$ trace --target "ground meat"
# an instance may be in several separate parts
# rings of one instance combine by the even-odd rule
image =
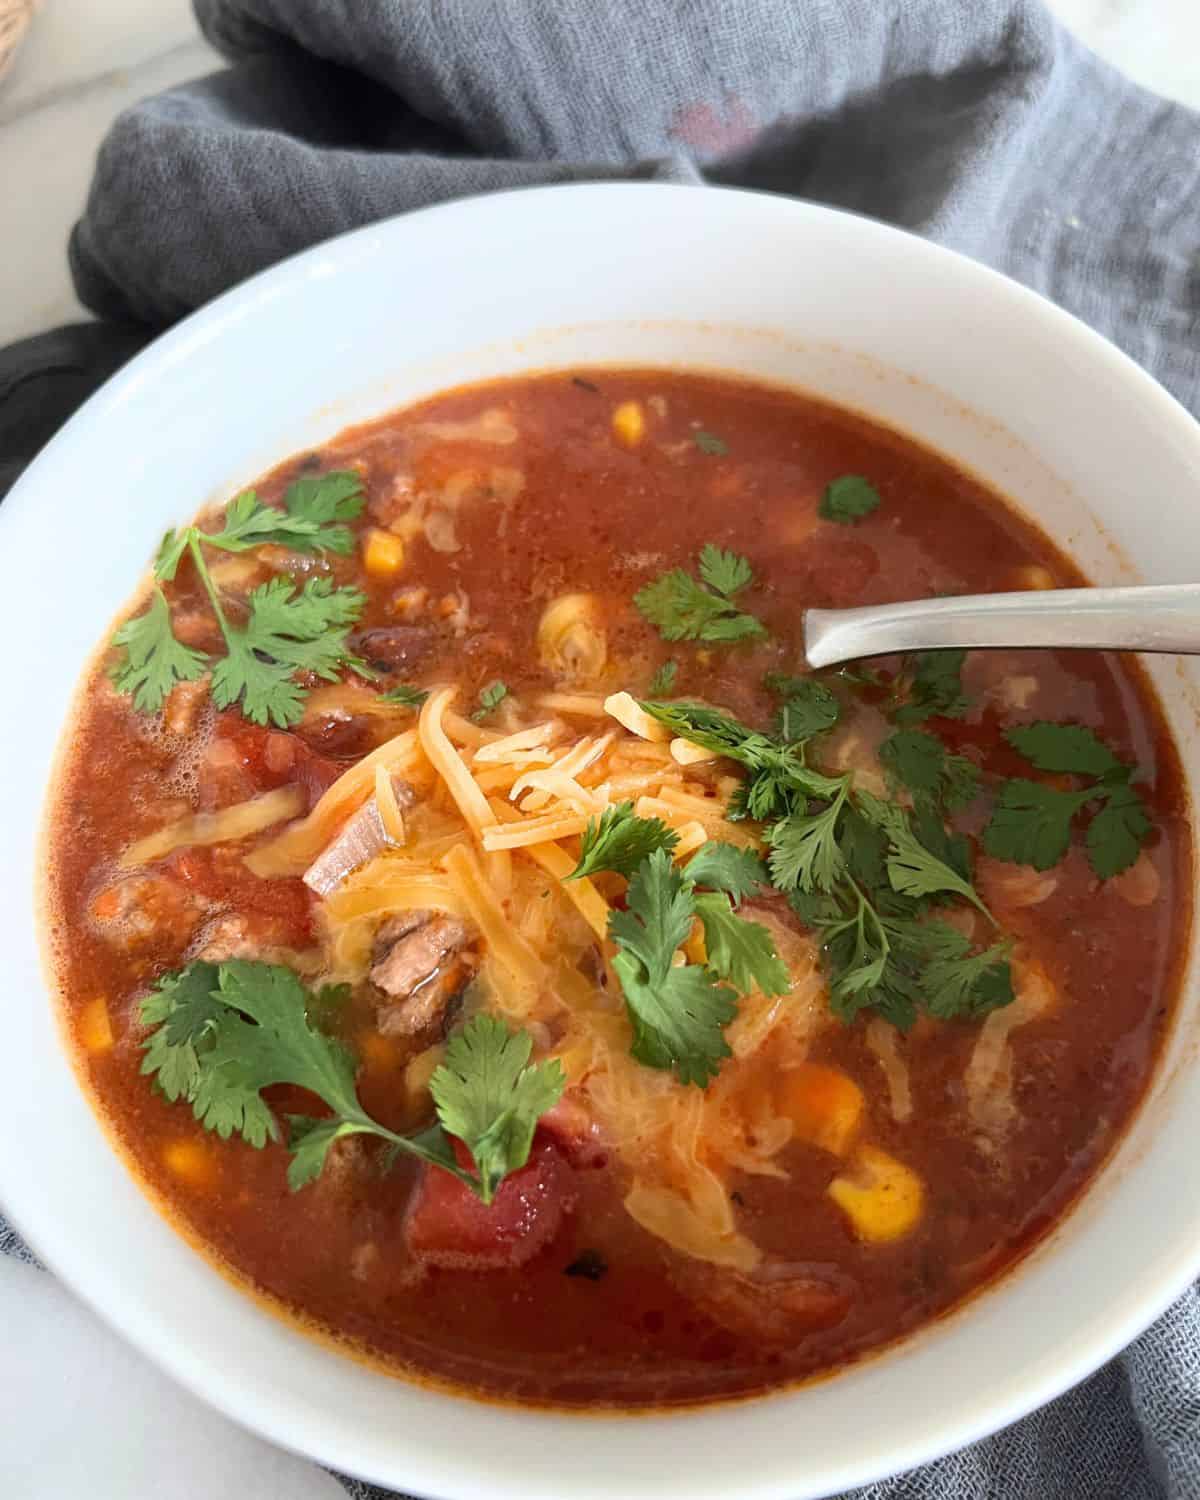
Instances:
[[[105,937],[118,948],[132,951],[168,936],[184,943],[202,919],[205,903],[172,879],[158,874],[129,876],[105,888],[92,901],[89,913]]]
[[[275,962],[280,949],[288,947],[291,930],[283,920],[268,913],[225,913],[213,919],[197,934],[195,950],[190,957],[220,964],[231,959],[245,959]]]
[[[426,910],[412,910],[389,920],[378,932],[370,978],[375,985],[398,1003],[383,1008],[378,1019],[379,1030],[386,1035],[413,1035],[440,1020],[453,997],[460,992],[471,968],[460,956],[469,941],[468,929],[455,918]]]

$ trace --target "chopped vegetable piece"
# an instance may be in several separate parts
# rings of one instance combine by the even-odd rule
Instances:
[[[661,665],[656,671],[649,686],[649,692],[651,697],[665,696],[672,691],[678,671],[677,664],[669,660]]]
[[[612,430],[617,440],[626,447],[636,447],[642,440],[645,433],[645,415],[641,403],[634,401],[625,401],[616,407],[612,416]]]
[[[436,1072],[431,1087],[442,1123],[418,1137],[399,1136],[365,1114],[355,1092],[355,1063],[345,1047],[312,1027],[311,1015],[322,1007],[290,969],[260,962],[233,960],[218,965],[196,960],[182,971],[164,976],[141,1005],[142,1023],[154,1028],[144,1045],[143,1074],[153,1075],[165,1098],[190,1102],[197,1120],[224,1139],[236,1133],[256,1148],[281,1138],[280,1124],[261,1091],[283,1082],[313,1092],[332,1112],[331,1118],[289,1117],[289,1184],[295,1191],[319,1176],[334,1141],[353,1134],[371,1134],[454,1175],[487,1204],[505,1175],[526,1161],[537,1116],[556,1101],[564,1084],[557,1063],[526,1067],[532,1044],[526,1033],[510,1034],[503,1023],[483,1015],[473,1018],[447,1048],[447,1067]],[[446,1116],[453,1134],[463,1131],[475,1154],[478,1176],[459,1165],[448,1141]]]
[[[657,818],[646,819],[636,816],[633,802],[627,801],[606,808],[598,820],[590,819],[582,838],[579,862],[567,878],[573,880],[607,869],[630,878],[645,857],[658,848],[672,852],[678,843],[678,834]]]
[[[796,1138],[839,1156],[846,1156],[860,1129],[865,1111],[865,1099],[861,1088],[842,1070],[825,1065],[806,1062],[780,1073],[774,1091],[775,1107],[782,1117],[792,1122]]]
[[[827,485],[819,506],[819,514],[824,519],[844,524],[851,524],[873,513],[881,503],[881,498],[870,482],[860,475],[849,474],[836,478]]]
[[[851,1172],[834,1178],[826,1192],[846,1215],[858,1238],[872,1244],[888,1243],[906,1235],[916,1226],[924,1211],[924,1184],[916,1173],[886,1152],[865,1143],[855,1151]]]
[[[720,437],[703,429],[694,431],[693,440],[696,446],[704,453],[711,456],[726,456],[729,451],[727,443]]]
[[[1086,851],[1094,872],[1105,880],[1131,867],[1153,828],[1144,804],[1131,782],[1138,769],[1120,760],[1092,731],[1077,725],[1040,722],[1006,731],[1006,739],[1039,769],[1049,773],[1093,778],[1080,790],[1068,790],[1017,777],[1004,783],[982,841],[991,856],[1045,870],[1063,858],[1069,848],[1072,822],[1088,804],[1099,804],[1086,831]]]
[[[907,663],[904,675],[908,682],[907,700],[896,707],[893,716],[896,723],[903,726],[915,724],[936,716],[958,719],[964,717],[969,705],[962,688],[961,674],[966,652],[960,648],[919,653]]]
[[[491,714],[509,694],[509,689],[503,681],[497,679],[486,686],[480,693],[479,705],[471,715],[472,720],[477,723],[481,722]]]
[[[673,569],[639,591],[633,599],[639,610],[669,641],[698,640],[713,643],[728,643],[766,636],[766,630],[755,617],[739,610],[732,597],[753,582],[753,573],[747,559],[709,544],[702,549],[699,560],[700,584],[681,568]]]
[[[429,696],[429,690],[419,689],[409,685],[400,684],[381,694],[381,699],[386,702],[390,702],[409,707],[418,708],[422,706]]]

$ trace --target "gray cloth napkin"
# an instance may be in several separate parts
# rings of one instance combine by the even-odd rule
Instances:
[[[993,264],[1075,312],[1146,366],[1194,413],[1200,413],[1200,118],[1134,87],[1078,44],[1032,0],[419,0],[195,0],[204,32],[231,60],[231,69],[134,107],[119,119],[101,150],[86,212],[70,243],[78,293],[101,316],[160,327],[277,259],[352,226],[463,194],[526,184],[633,177],[746,186],[793,194],[881,217]],[[875,1500],[1200,1500],[1200,1304],[1193,1289],[1120,1358],[1043,1411],[962,1453],[858,1493]],[[379,1490],[344,1480],[353,1497],[377,1500]],[[20,1249],[0,1225],[0,1249]]]

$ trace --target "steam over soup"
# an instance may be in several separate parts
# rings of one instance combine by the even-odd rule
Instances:
[[[154,575],[87,684],[57,791],[52,829],[50,932],[81,1068],[139,1175],[220,1265],[300,1318],[397,1369],[524,1401],[645,1406],[753,1393],[842,1364],[931,1319],[1010,1266],[1064,1211],[1112,1146],[1142,1094],[1168,1017],[1183,938],[1188,845],[1178,762],[1137,665],[1101,654],[943,652],[806,675],[797,638],[802,607],[1080,583],[1076,570],[994,494],[907,438],[796,393],[670,371],[588,370],[463,388],[343,434],[164,540]]]

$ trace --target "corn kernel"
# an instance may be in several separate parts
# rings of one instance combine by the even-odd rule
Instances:
[[[828,1194],[847,1216],[857,1236],[868,1243],[882,1244],[898,1239],[911,1231],[922,1215],[924,1203],[924,1185],[917,1174],[887,1153],[864,1143],[856,1150],[851,1174],[835,1178],[827,1188]]]
[[[847,1153],[861,1125],[865,1104],[862,1090],[847,1074],[835,1068],[813,1063],[804,1063],[781,1074],[776,1085],[776,1107],[779,1113],[793,1122],[795,1138],[842,1156]]]
[[[372,528],[366,534],[363,544],[363,561],[366,572],[374,577],[387,578],[394,577],[404,565],[404,542],[400,537],[379,528]]]
[[[192,1188],[208,1188],[215,1184],[217,1173],[212,1153],[203,1144],[189,1140],[178,1140],[168,1144],[163,1151],[163,1159],[167,1168]]]
[[[88,1003],[80,1013],[79,1026],[79,1036],[85,1048],[91,1053],[103,1053],[112,1050],[114,1038],[105,997],[99,996]]]
[[[641,442],[645,434],[645,417],[641,404],[636,401],[628,401],[619,404],[614,410],[612,418],[612,430],[617,440],[624,445],[632,448]]]
[[[1014,588],[1019,590],[1034,591],[1052,590],[1058,587],[1056,578],[1046,567],[1036,564],[1027,564],[1017,569],[1014,575]]]

